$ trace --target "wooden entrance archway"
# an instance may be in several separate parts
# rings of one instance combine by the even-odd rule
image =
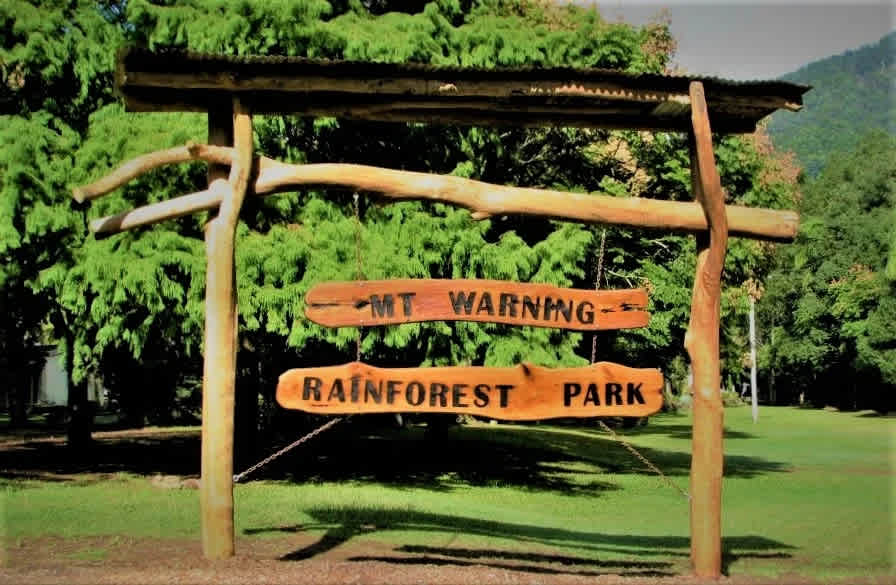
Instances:
[[[407,65],[318,61],[297,58],[247,57],[132,51],[121,54],[116,82],[129,111],[200,111],[208,113],[208,145],[192,145],[151,153],[130,161],[103,179],[73,192],[79,202],[101,196],[145,171],[160,165],[199,159],[209,163],[207,190],[90,222],[96,233],[113,233],[203,210],[219,209],[206,228],[207,272],[203,398],[201,508],[203,551],[208,558],[224,558],[233,555],[233,433],[237,303],[234,281],[234,235],[242,202],[247,194],[259,196],[305,185],[323,185],[378,192],[390,199],[430,199],[468,207],[475,219],[504,214],[528,214],[589,223],[602,223],[694,233],[697,239],[697,263],[690,318],[685,344],[693,367],[694,413],[691,477],[691,557],[697,576],[718,577],[721,571],[722,412],[719,357],[720,281],[729,235],[789,242],[797,235],[797,213],[726,205],[714,159],[711,130],[724,133],[752,132],[759,120],[778,109],[799,110],[806,87],[782,82],[737,83],[712,78],[628,74],[616,71],[569,69],[484,70]],[[252,113],[286,113],[402,122],[413,121],[482,125],[575,126],[686,132],[689,137],[694,203],[578,194],[494,185],[460,178],[341,164],[289,165],[252,155]]]

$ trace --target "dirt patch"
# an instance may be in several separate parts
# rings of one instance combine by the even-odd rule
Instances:
[[[168,437],[184,437],[199,436],[200,429],[170,429],[150,427],[141,429],[130,429],[107,431],[95,431],[91,433],[91,438],[96,441],[120,439],[132,439]],[[37,430],[32,432],[26,431],[19,435],[6,435],[0,436],[0,450],[39,444],[65,444],[67,440],[65,433],[52,434],[46,431]]]
[[[405,546],[367,540],[356,540],[295,561],[296,551],[313,551],[321,536],[299,533],[288,537],[238,539],[236,557],[211,563],[202,557],[200,543],[194,540],[99,537],[77,539],[43,538],[10,543],[6,550],[5,568],[0,571],[0,583],[64,583],[68,584],[143,583],[147,584],[188,583],[202,584],[263,583],[311,583],[323,585],[340,583],[377,584],[525,584],[564,585],[568,584],[691,585],[705,581],[682,574],[680,567],[656,566],[647,561],[643,563],[574,558],[538,551],[475,550],[449,547]],[[792,576],[763,578],[738,576],[711,582],[721,585],[791,584],[806,585],[832,582]],[[841,583],[854,583],[856,579],[843,579]],[[868,583],[892,583],[879,579]]]

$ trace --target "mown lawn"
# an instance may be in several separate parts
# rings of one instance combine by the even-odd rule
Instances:
[[[270,538],[303,532],[321,536],[314,545],[290,553],[290,559],[307,558],[334,548],[376,541],[399,553],[456,558],[460,562],[507,557],[555,560],[568,565],[596,565],[624,574],[679,574],[688,572],[688,501],[594,426],[482,425],[454,428],[440,439],[424,438],[422,428],[384,430],[348,424],[275,465],[267,474],[277,477],[236,486],[236,530],[242,539]],[[804,575],[811,577],[884,576],[894,573],[893,448],[894,419],[868,414],[762,407],[759,424],[753,425],[748,407],[726,409],[726,472],[723,507],[725,570],[731,574]],[[103,535],[163,538],[199,538],[197,491],[160,489],[126,467],[106,466],[102,481],[89,473],[54,476],[55,481],[24,479],[4,462],[2,472],[5,539],[10,544],[49,535],[70,538]],[[687,489],[691,422],[687,415],[653,417],[648,426],[625,432],[626,438],[682,488]]]

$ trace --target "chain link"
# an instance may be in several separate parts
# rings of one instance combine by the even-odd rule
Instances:
[[[359,282],[363,280],[362,248],[361,243],[361,226],[359,206],[359,194],[356,192],[353,197],[353,203],[355,223],[355,241],[357,270],[356,274],[356,278]],[[356,361],[361,361],[362,327],[358,327],[356,341]]]
[[[239,483],[243,478],[294,448],[313,438],[343,420],[350,417],[338,417],[328,421],[317,428],[262,460],[240,473],[233,476],[233,483]]]
[[[676,490],[689,500],[691,499],[690,495],[676,484],[655,465],[639,452],[623,438],[619,435],[601,419],[597,419],[599,424],[603,430],[609,434],[611,438],[620,444],[634,456],[660,477],[662,481]],[[605,252],[606,233],[606,229],[602,229],[597,266],[594,285],[595,290],[600,290],[600,280],[602,276]],[[597,352],[597,334],[593,332],[592,337],[591,360],[592,365],[596,362]]]
[[[272,454],[239,474],[233,475],[233,482],[238,483],[246,476],[284,454],[330,428],[342,420],[350,418],[350,416],[334,418],[300,438]],[[356,277],[359,282],[364,279],[363,274],[362,252],[361,237],[362,239],[359,203],[359,193],[353,193],[353,208],[355,224],[355,241],[356,263],[357,268]],[[356,361],[361,361],[362,328],[358,326],[356,341]]]
[[[610,427],[598,418],[598,422],[602,429],[607,432],[610,436],[644,464],[651,470],[659,476],[662,481],[679,492],[683,496],[690,501],[691,497],[688,492],[684,490],[674,482],[655,465],[639,452],[630,444]]]
[[[600,248],[598,258],[598,263],[595,278],[595,290],[600,290],[600,279],[602,275],[605,251],[606,229],[603,229],[601,233]],[[595,331],[592,335],[591,361],[592,365],[596,361],[597,345],[597,334]]]

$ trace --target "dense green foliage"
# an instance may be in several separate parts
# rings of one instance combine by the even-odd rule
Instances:
[[[894,77],[896,73],[896,31],[885,36],[878,43],[811,63],[790,74],[783,76],[784,80],[814,86],[804,99],[804,109],[798,114],[779,112],[773,115],[769,124],[769,130],[777,147],[794,152],[810,176],[815,177],[819,174],[830,154],[852,152],[866,133],[873,129],[882,129],[896,135],[896,102],[893,98]]]
[[[802,227],[796,243],[780,253],[778,269],[768,279],[768,294],[763,300],[764,322],[772,327],[763,352],[762,364],[775,370],[776,384],[789,400],[801,392],[810,402],[848,407],[872,407],[881,410],[896,409],[896,279],[891,269],[896,231],[896,137],[877,131],[865,137],[853,154],[834,156],[817,179],[804,190]]]
[[[662,71],[674,45],[664,24],[637,27],[604,21],[595,10],[537,2],[440,0],[389,13],[410,3],[297,0],[276,2],[195,0],[168,5],[132,0],[126,4],[81,2],[3,7],[0,18],[15,25],[0,46],[4,75],[2,100],[7,148],[0,153],[4,194],[0,222],[0,265],[4,266],[3,294],[24,316],[0,332],[6,340],[28,339],[48,323],[70,349],[74,380],[98,372],[133,417],[163,420],[196,404],[192,388],[201,369],[204,269],[202,214],[101,240],[86,235],[84,220],[203,188],[204,174],[201,164],[157,170],[82,210],[71,203],[67,188],[97,178],[128,157],[191,140],[204,141],[204,116],[124,113],[109,87],[115,47],[124,44],[242,54],[267,54],[474,66],[557,65],[609,67],[635,72]],[[357,278],[355,233],[360,232],[363,277],[493,278],[593,287],[599,228],[532,218],[500,217],[475,223],[467,212],[440,204],[404,203],[379,207],[364,193],[359,200],[360,223],[354,220],[352,193],[313,190],[247,201],[238,230],[237,273],[240,302],[239,386],[248,406],[237,407],[253,421],[258,392],[269,402],[276,378],[288,366],[336,364],[354,358],[354,329],[324,329],[303,319],[303,294],[318,281]],[[471,177],[494,183],[689,200],[690,178],[684,136],[564,129],[490,129],[386,124],[289,117],[256,118],[257,149],[270,157],[297,162],[350,162]],[[608,228],[604,287],[648,286],[654,317],[649,328],[601,336],[599,358],[662,368],[680,385],[685,376],[682,345],[694,268],[693,238]],[[590,356],[590,340],[579,333],[467,323],[424,323],[366,330],[363,343],[364,360],[380,365],[461,364],[509,365],[525,360],[544,365],[582,365]],[[716,151],[728,202],[791,207],[794,186],[757,138],[721,138]],[[745,345],[746,280],[763,278],[772,250],[753,241],[734,241],[726,264],[723,345],[726,387],[742,377]],[[60,19],[73,23],[56,36],[49,33]]]
[[[2,118],[2,153],[0,157],[0,298],[4,302],[0,327],[1,366],[10,374],[15,418],[22,419],[27,375],[25,365],[35,362],[45,329],[52,326],[56,337],[70,351],[74,346],[72,335],[75,317],[56,302],[57,292],[37,284],[40,273],[52,266],[63,268],[73,264],[86,231],[83,210],[76,209],[67,193],[68,185],[79,179],[75,152],[80,144],[91,112],[112,99],[111,81],[115,53],[108,48],[122,43],[122,31],[97,4],[85,2],[34,3],[15,0],[0,4],[0,114]],[[82,384],[74,394],[82,394],[87,390]]]
[[[253,539],[284,539],[266,549],[290,552],[304,545],[313,546],[315,559],[326,560],[333,545],[342,557],[380,551],[404,570],[407,559],[463,566],[471,562],[497,569],[515,565],[517,580],[550,582],[558,571],[572,575],[613,573],[634,577],[651,570],[674,575],[690,575],[688,502],[597,428],[543,425],[461,426],[437,443],[422,441],[422,429],[378,430],[375,440],[357,441],[358,429],[339,426],[317,439],[311,451],[295,451],[276,463],[293,481],[253,481],[236,487],[235,523],[242,550],[254,550]],[[892,419],[806,409],[762,407],[759,425],[752,422],[749,408],[726,408],[724,531],[726,572],[736,579],[747,575],[766,576],[761,582],[832,581],[838,577],[854,583],[892,580],[892,523],[887,515],[892,493]],[[10,565],[33,547],[47,547],[48,537],[60,536],[78,544],[77,548],[55,547],[52,551],[105,553],[104,572],[134,561],[135,547],[199,538],[196,491],[153,487],[146,476],[74,474],[71,481],[6,480],[7,533],[10,545]],[[690,419],[684,415],[653,416],[647,426],[626,432],[626,439],[663,469],[676,484],[686,489],[690,460]],[[170,470],[171,458],[138,456],[140,449],[132,447],[135,456],[122,461],[122,471]],[[176,462],[185,459],[182,439],[174,444]],[[21,464],[25,471],[35,468],[30,454]],[[126,446],[106,444],[102,446],[118,453]]]

